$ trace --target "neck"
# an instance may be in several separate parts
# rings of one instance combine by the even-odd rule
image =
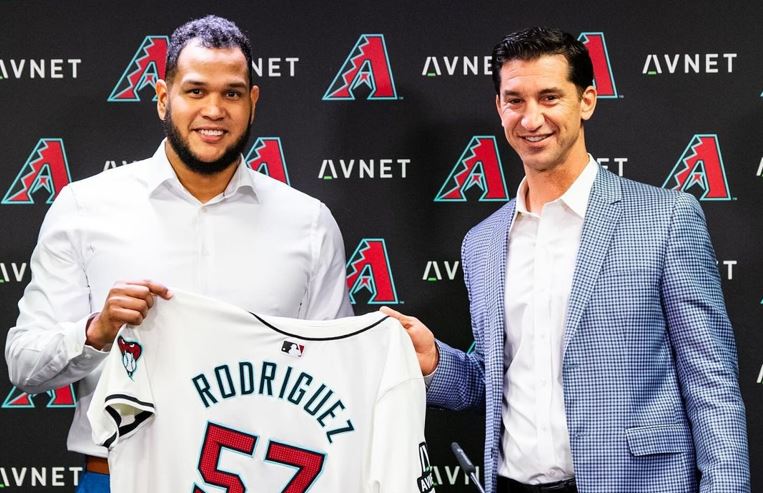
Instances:
[[[230,166],[217,173],[207,175],[199,173],[193,171],[185,165],[169,143],[165,141],[165,152],[172,167],[178,179],[185,189],[193,196],[202,203],[206,203],[213,198],[223,193],[235,172],[237,168],[238,160]]]
[[[568,190],[585,168],[590,158],[585,151],[579,153],[573,158],[569,156],[565,163],[546,170],[535,170],[525,166],[527,189],[525,198],[526,206],[530,212],[540,212],[545,204],[559,198]]]

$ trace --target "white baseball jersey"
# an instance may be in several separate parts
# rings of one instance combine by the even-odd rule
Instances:
[[[275,493],[364,493],[369,492],[418,493],[434,491],[424,437],[425,387],[410,339],[397,321],[377,313],[331,321],[308,321],[251,314],[235,306],[177,290],[169,301],[159,299],[140,327],[125,326],[116,337],[88,411],[95,441],[108,447],[112,492]]]

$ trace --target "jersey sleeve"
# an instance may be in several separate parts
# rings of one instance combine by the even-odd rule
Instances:
[[[376,405],[372,436],[369,476],[369,491],[375,493],[425,493],[434,492],[433,481],[424,433],[425,417],[425,391],[423,379],[405,381],[389,390]]]
[[[379,396],[375,405],[368,468],[368,491],[375,493],[434,493],[433,481],[425,438],[426,389],[410,339],[398,322],[389,320],[390,325],[398,325],[389,328],[394,334],[395,341],[390,346]]]
[[[148,359],[144,353],[138,331],[126,325],[119,333],[105,362],[101,376],[95,390],[87,413],[92,429],[93,441],[110,449],[117,444],[119,440],[127,437],[136,432],[140,427],[154,416],[155,408],[148,375]]]

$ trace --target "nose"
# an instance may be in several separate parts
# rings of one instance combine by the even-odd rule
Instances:
[[[540,128],[543,124],[545,120],[542,110],[537,104],[530,102],[525,106],[525,110],[522,116],[521,123],[524,128],[529,131],[534,131]]]
[[[207,97],[205,103],[202,109],[201,114],[203,117],[214,120],[218,120],[223,118],[225,114],[225,110],[222,99],[218,95],[212,94]]]

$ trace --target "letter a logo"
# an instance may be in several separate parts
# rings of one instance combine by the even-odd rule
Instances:
[[[35,203],[32,195],[42,188],[49,193],[46,204],[51,204],[60,191],[71,181],[63,140],[58,138],[43,138],[40,139],[3,199],[2,204],[28,204]]]
[[[482,191],[479,201],[505,201],[509,199],[495,137],[491,136],[474,136],[456,163],[434,200],[436,202],[463,202],[467,200],[465,192],[475,186]]]
[[[594,76],[594,84],[599,98],[617,98],[618,96],[605,41],[604,34],[600,32],[584,32],[579,35],[578,40],[582,42],[588,50],[593,64]]]
[[[347,264],[348,273],[347,282],[351,304],[355,304],[355,294],[360,291],[367,290],[372,294],[368,304],[397,304],[398,300],[386,248],[384,239],[362,239]]]
[[[280,138],[276,137],[260,137],[256,141],[245,158],[246,164],[252,169],[265,174],[288,185],[290,184],[287,171]]]
[[[72,408],[76,406],[76,398],[73,385],[69,385],[45,392],[48,396],[47,408]],[[14,386],[8,394],[1,407],[7,409],[32,408],[36,407],[32,398],[37,394],[31,395],[25,392],[20,391]]]
[[[163,79],[165,75],[168,40],[168,36],[146,36],[109,97],[107,102],[137,102],[141,100],[139,92],[147,86],[154,88],[158,79]],[[155,94],[153,100],[156,100]]]
[[[367,86],[370,90],[367,99],[372,100],[394,100],[398,99],[383,34],[363,34],[359,39],[324,95],[322,100],[355,100],[354,90],[361,85]]]
[[[703,201],[724,201],[731,200],[731,197],[717,136],[713,134],[696,134],[686,148],[663,185],[663,187],[681,191],[689,191],[695,186],[703,191],[698,198]]]

